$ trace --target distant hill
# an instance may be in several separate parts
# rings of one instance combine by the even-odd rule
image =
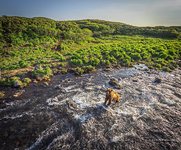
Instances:
[[[122,35],[150,35],[159,37],[170,38],[176,38],[180,37],[181,33],[181,26],[176,26],[166,27],[162,26],[152,27],[139,27],[126,24],[123,23],[107,21],[94,19],[78,20],[70,21],[56,21],[48,18],[42,17],[27,18],[23,17],[11,16],[3,16],[1,17],[0,18],[0,42],[3,43],[14,43],[14,39],[18,38],[20,41],[20,39],[25,41],[29,39],[35,38],[39,38],[43,36],[55,37],[55,38],[59,37],[60,38],[72,38],[76,39],[76,37],[72,37],[73,34],[77,34],[73,36],[79,36],[83,34],[84,33],[94,37],[99,37],[103,35],[115,34]],[[92,34],[88,33],[92,32]]]

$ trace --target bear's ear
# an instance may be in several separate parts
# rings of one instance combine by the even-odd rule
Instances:
[[[113,91],[113,89],[110,90]]]
[[[109,90],[109,88],[106,89]]]

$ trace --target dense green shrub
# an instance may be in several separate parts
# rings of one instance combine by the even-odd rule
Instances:
[[[87,72],[91,71],[95,69],[95,67],[94,67],[90,65],[85,67],[85,72]]]
[[[31,82],[31,79],[29,78],[24,78],[26,79],[22,82],[27,83]]]
[[[155,67],[160,68],[162,68],[162,65],[157,63],[156,62]]]
[[[80,59],[81,57],[79,53],[75,53],[75,54],[71,56],[71,59]]]
[[[171,69],[167,67],[163,67],[163,71],[171,72]]]
[[[110,61],[108,60],[106,60],[105,64],[109,66],[111,65]]]
[[[43,77],[43,76],[48,75],[48,76],[51,75],[51,71],[52,72],[50,68],[48,67],[45,68],[47,69],[41,69],[33,70],[32,72],[32,76],[34,76],[39,75]]]
[[[25,67],[29,66],[24,60],[20,60],[22,61],[19,61],[19,64],[21,68],[25,68]]]
[[[95,66],[99,65],[100,61],[98,58],[95,58],[91,57],[89,61],[90,64],[94,66]]]
[[[63,74],[67,74],[67,70],[62,70],[61,73]]]
[[[84,73],[84,70],[81,68],[78,67],[74,69],[74,71],[76,75],[80,75]]]
[[[82,60],[84,64],[88,63],[89,59],[85,56],[83,56]]]
[[[112,57],[110,57],[109,61],[112,63],[117,63],[116,57],[115,59],[113,55]]]
[[[135,60],[136,61],[138,61],[142,59],[141,55],[138,53],[131,53],[131,58]]]
[[[120,60],[124,59],[124,55],[123,54],[119,54],[115,57],[119,60]]]
[[[129,59],[123,59],[122,64],[124,66],[130,66],[130,62]]]
[[[74,65],[81,66],[83,65],[83,61],[80,59],[71,59],[71,63]]]

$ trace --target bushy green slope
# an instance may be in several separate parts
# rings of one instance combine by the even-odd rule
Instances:
[[[2,77],[7,78],[12,77],[8,73],[15,69],[26,68],[40,64],[45,68],[50,67],[54,72],[58,72],[58,69],[63,68],[60,72],[67,72],[66,68],[75,68],[75,71],[81,73],[89,71],[97,67],[97,68],[102,67],[110,66],[114,67],[129,66],[139,63],[146,63],[151,68],[155,68],[161,70],[169,71],[180,65],[179,59],[181,59],[181,27],[138,27],[116,22],[89,19],[85,20],[65,21],[54,21],[54,20],[42,17],[31,18],[2,16],[0,19],[0,67],[3,72]],[[3,83],[7,79],[3,79]]]

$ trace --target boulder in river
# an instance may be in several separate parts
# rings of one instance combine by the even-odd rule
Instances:
[[[112,78],[111,80],[110,78],[109,84],[115,88],[117,89],[121,89],[121,86],[116,79]]]

